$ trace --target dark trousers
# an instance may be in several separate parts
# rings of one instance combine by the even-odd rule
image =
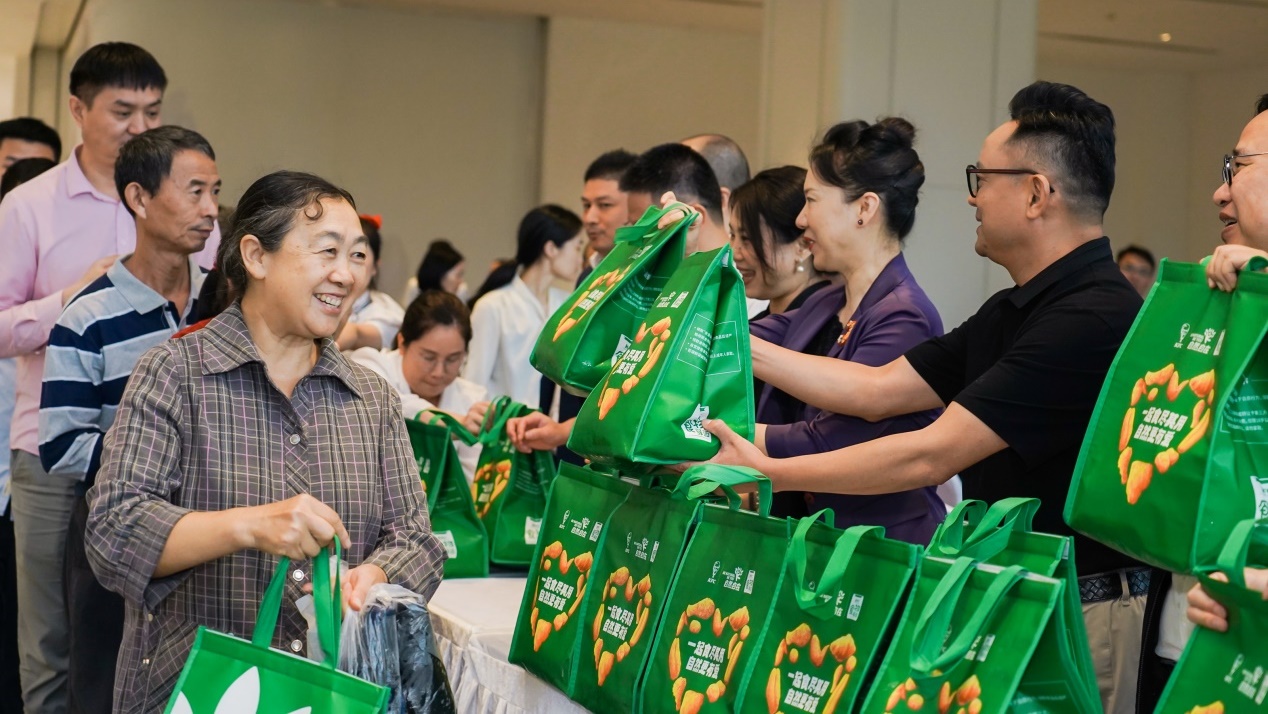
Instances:
[[[79,497],[74,505],[66,544],[65,576],[69,637],[69,711],[73,714],[107,714],[111,712],[117,658],[122,638],[124,618],[124,602],[120,596],[103,588],[98,582],[88,563],[85,552],[85,533],[88,510],[86,499]]]
[[[19,657],[17,643],[17,625],[18,621],[17,598],[16,557],[13,523],[7,510],[0,514],[0,712],[22,714],[24,710],[19,672]]]

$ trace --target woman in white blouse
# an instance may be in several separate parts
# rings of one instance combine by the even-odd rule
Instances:
[[[557,205],[545,205],[533,209],[523,218],[519,227],[516,260],[491,274],[473,300],[472,320],[473,336],[463,377],[485,387],[490,395],[506,395],[536,409],[540,403],[541,375],[530,364],[529,357],[546,320],[571,294],[558,285],[574,286],[583,264],[583,226],[577,215]]]
[[[414,300],[405,312],[394,350],[380,350],[370,347],[358,349],[349,355],[352,360],[368,367],[383,377],[399,394],[404,416],[409,419],[426,409],[438,409],[457,416],[474,433],[478,433],[488,405],[485,388],[458,376],[465,358],[472,331],[467,306],[453,294],[439,291],[427,291]],[[473,478],[480,448],[456,442],[460,460],[469,483]]]
[[[389,349],[396,343],[396,337],[404,316],[404,310],[392,297],[377,289],[376,279],[381,255],[382,241],[380,233],[381,216],[359,215],[361,226],[368,239],[373,261],[369,286],[355,301],[347,322],[337,335],[336,343],[341,350],[349,351],[365,347]]]

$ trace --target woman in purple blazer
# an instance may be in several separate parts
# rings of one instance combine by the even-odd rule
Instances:
[[[857,120],[834,125],[812,152],[804,186],[805,204],[797,220],[818,271],[839,276],[839,284],[815,292],[797,309],[752,322],[751,335],[794,350],[877,366],[886,364],[928,338],[943,334],[940,315],[908,269],[902,253],[903,241],[914,224],[919,189],[925,180],[923,165],[913,147],[915,129],[907,120],[890,117],[871,124]],[[758,398],[756,444],[767,454],[780,458],[834,450],[894,433],[922,429],[938,416],[936,409],[877,422],[822,411],[796,401],[790,415],[787,395],[765,385]],[[773,510],[780,515],[803,516],[823,508],[832,508],[838,528],[864,524],[885,526],[889,537],[925,545],[947,513],[932,488],[869,496],[816,493],[786,493],[778,495]],[[754,377],[763,381],[769,376],[758,372]]]

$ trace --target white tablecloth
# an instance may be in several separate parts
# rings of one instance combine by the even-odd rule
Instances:
[[[555,714],[583,714],[586,710],[552,687],[517,665],[508,663],[509,649],[526,579],[497,577],[481,579],[463,579],[444,581],[429,604],[434,633],[454,691],[457,711],[463,714],[517,714],[535,712]]]

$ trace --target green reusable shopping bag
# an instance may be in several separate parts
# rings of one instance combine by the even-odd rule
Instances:
[[[188,659],[164,714],[210,714],[222,712],[248,712],[262,714],[370,714],[386,711],[389,689],[336,670],[342,605],[337,568],[334,574],[334,588],[314,588],[318,631],[325,662],[319,663],[270,647],[282,602],[290,560],[281,557],[260,606],[251,642],[200,626]],[[313,560],[314,583],[331,582],[329,547]],[[337,540],[334,551],[336,561],[339,557]]]
[[[702,426],[706,418],[721,419],[744,438],[751,439],[754,433],[754,404],[746,301],[741,278],[734,267],[729,245],[713,251],[699,252],[687,257],[675,272],[637,330],[633,345],[621,355],[603,382],[590,393],[577,418],[568,443],[569,449],[598,463],[607,463],[623,469],[634,469],[636,464],[671,464],[686,461],[705,461],[717,453],[720,442]]]
[[[1195,628],[1155,710],[1156,714],[1260,714],[1268,703],[1268,605],[1262,593],[1245,587],[1244,567],[1268,568],[1268,520],[1248,520],[1237,523],[1213,567],[1202,568],[1198,573],[1203,587],[1227,609],[1229,630],[1221,633],[1199,627]],[[1228,576],[1229,582],[1220,582],[1209,577],[1217,571]]]
[[[564,305],[547,320],[530,357],[530,363],[540,372],[570,393],[583,397],[605,378],[613,363],[632,342],[635,331],[649,308],[684,257],[688,222],[684,220],[660,230],[657,225],[665,210],[651,206],[634,225],[617,229],[614,247]]]
[[[719,485],[701,487],[684,495],[660,486],[662,479],[674,484],[674,474],[641,476],[642,486],[633,486],[624,503],[614,511],[604,530],[593,569],[595,583],[604,578],[601,588],[588,589],[582,608],[583,639],[571,697],[593,711],[623,712],[636,711],[636,690],[648,663],[655,632],[662,619],[670,589],[703,500]],[[744,484],[755,481],[749,470],[730,478]]]
[[[788,547],[788,521],[769,517],[770,481],[750,469],[703,464],[685,472],[674,493],[688,497],[714,492],[720,485],[732,486],[755,481],[759,486],[761,512],[756,514],[738,510],[738,500],[730,505],[703,505],[699,523],[690,540],[670,589],[660,626],[651,647],[651,655],[635,709],[641,711],[731,712],[746,664],[754,659],[755,639],[764,629],[781,577],[783,559]]]
[[[1046,629],[1052,626],[1065,583],[1027,572],[1019,566],[1002,568],[961,557],[953,561],[925,556],[899,627],[861,711],[869,714],[885,712],[932,714],[988,714],[1080,711],[1068,695],[1071,681],[1080,677],[1053,652],[1044,652],[1039,645]]]
[[[486,413],[479,440],[483,446],[471,486],[475,510],[489,534],[489,558],[492,563],[507,566],[528,566],[538,543],[541,520],[546,503],[545,492],[554,476],[555,466],[551,452],[537,451],[527,454],[519,452],[511,441],[505,425],[509,419],[529,414],[534,410],[505,396],[492,401]]]
[[[551,487],[542,523],[538,546],[530,570],[509,654],[510,662],[519,664],[566,693],[571,693],[573,675],[581,656],[584,627],[577,611],[587,592],[596,555],[605,526],[615,509],[624,503],[632,484],[615,476],[563,462]]]
[[[469,445],[476,443],[476,438],[456,417],[440,411],[426,410],[405,422],[426,495],[432,531],[444,547],[447,555],[444,565],[444,578],[487,577],[489,568],[487,535],[483,523],[476,515],[471,493],[453,443],[455,437]]]
[[[756,657],[749,661],[738,693],[735,711],[744,714],[770,714],[799,711],[811,714],[847,714],[854,710],[891,637],[918,561],[921,547],[884,538],[882,527],[858,526],[842,531],[818,521],[825,514],[828,525],[834,521],[831,510],[798,520],[783,567],[783,577],[763,629],[755,644]]]
[[[931,556],[950,558],[963,556],[1002,567],[1017,565],[1031,572],[1061,580],[1065,585],[1059,607],[1054,615],[1054,626],[1047,629],[1039,650],[1058,652],[1063,662],[1072,663],[1081,676],[1070,681],[1069,699],[1078,703],[1078,711],[1099,713],[1101,709],[1099,689],[1084,623],[1072,537],[1033,532],[1033,518],[1040,506],[1040,500],[1031,498],[1006,498],[988,507],[984,501],[962,500],[948,515],[931,540],[928,551]]]
[[[1241,273],[1236,291],[1227,293],[1208,288],[1203,265],[1163,261],[1159,278],[1110,369],[1086,434],[1065,507],[1065,520],[1075,529],[1139,560],[1176,572],[1193,572],[1196,566],[1213,562],[1235,523],[1245,518],[1268,516],[1268,432],[1264,428],[1268,396],[1268,350],[1260,350],[1268,325],[1268,276],[1254,271],[1268,263],[1256,260]]]

